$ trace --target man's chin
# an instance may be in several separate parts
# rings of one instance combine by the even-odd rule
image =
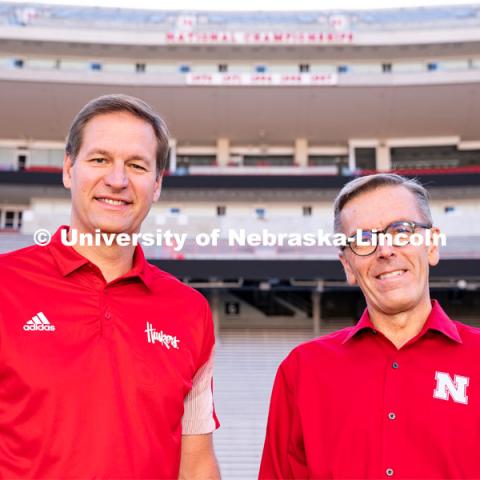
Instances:
[[[114,234],[129,233],[126,229],[115,227],[97,227],[98,229],[101,233],[110,234]]]
[[[418,298],[405,295],[397,295],[391,294],[383,296],[381,300],[376,302],[376,308],[383,313],[389,315],[394,315],[406,312],[414,309],[419,302]]]
[[[398,289],[387,292],[377,293],[377,295],[370,296],[367,299],[367,304],[370,309],[376,310],[386,315],[394,315],[405,312],[414,308],[419,301],[418,295],[414,295],[412,291],[404,291],[407,289]]]
[[[134,231],[127,225],[119,225],[118,223],[102,222],[95,225],[95,231],[98,231],[102,233],[109,234],[119,234],[123,233],[130,234]]]

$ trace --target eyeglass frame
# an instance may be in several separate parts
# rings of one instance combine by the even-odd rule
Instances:
[[[384,230],[375,230],[377,229],[370,230],[363,230],[368,231],[377,236],[381,234],[387,234],[387,230],[396,224],[407,224],[413,229],[412,236],[417,228],[432,229],[434,225],[430,224],[417,223],[413,221],[399,220],[400,221],[395,221],[386,226]],[[351,239],[356,237],[351,235],[347,238],[349,239],[348,245],[343,245],[339,248],[343,252],[348,246],[355,255],[362,257],[370,256],[376,252],[380,242],[376,242],[374,250],[372,252],[363,255],[358,253],[352,248],[351,243]],[[409,244],[409,242],[404,245],[392,245],[400,248]]]

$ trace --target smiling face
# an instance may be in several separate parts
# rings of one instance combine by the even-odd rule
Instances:
[[[437,265],[439,258],[438,246],[418,246],[408,245],[401,247],[379,245],[373,254],[363,257],[355,255],[348,247],[340,255],[349,285],[359,285],[365,297],[370,313],[376,312],[391,315],[423,308],[430,303],[428,283],[429,266]],[[345,205],[341,213],[342,231],[348,235],[355,233],[357,229],[372,230],[382,230],[393,222],[402,220],[425,223],[425,219],[421,216],[414,194],[401,185],[387,185],[360,194]],[[420,229],[416,232],[425,234],[425,230]],[[438,232],[437,228],[431,231]]]
[[[74,160],[67,155],[64,162],[63,179],[65,187],[71,190],[72,202],[72,210],[71,227],[83,232],[94,232],[96,228],[108,233],[134,233],[138,231],[153,202],[159,198],[161,183],[161,176],[157,175],[156,166],[157,140],[152,126],[147,122],[127,112],[115,112],[96,116],[87,123],[83,131],[82,143],[77,156]]]

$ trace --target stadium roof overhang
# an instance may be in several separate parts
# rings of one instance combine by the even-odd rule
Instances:
[[[472,34],[466,29],[462,37],[458,37],[458,32],[432,32],[421,32],[416,42],[415,37],[419,32],[383,32],[381,36],[369,35],[353,44],[328,44],[322,45],[280,44],[226,45],[210,44],[161,44],[148,38],[142,43],[142,37],[140,32],[112,34],[119,40],[111,41],[99,32],[90,32],[94,37],[94,41],[88,41],[89,32],[81,31],[75,37],[70,36],[61,42],[61,31],[52,29],[48,35],[28,38],[33,35],[29,32],[22,31],[23,36],[12,35],[12,30],[0,27],[0,47],[2,52],[21,56],[28,56],[100,59],[104,58],[120,60],[137,59],[157,62],[161,61],[180,62],[190,61],[237,62],[258,62],[273,61],[278,62],[321,61],[337,63],[341,61],[384,61],[453,58],[477,56],[480,49],[480,32],[477,28]]]
[[[224,288],[231,288],[231,279],[242,279],[252,281],[268,281],[269,279],[288,280],[293,288],[295,285],[295,279],[311,282],[304,285],[310,289],[315,289],[314,281],[329,281],[340,286],[345,283],[345,275],[339,260],[243,260],[149,260],[155,265],[179,278],[198,281],[212,282],[212,288],[220,286],[219,282],[226,281]],[[430,273],[430,280],[433,285],[456,288],[458,281],[462,280],[467,283],[472,282],[476,285],[480,283],[480,259],[443,259]]]
[[[292,145],[296,138],[306,137],[311,145],[329,145],[346,144],[349,139],[376,139],[455,136],[462,140],[479,140],[480,108],[480,73],[474,72],[467,77],[435,73],[436,77],[452,81],[419,83],[410,85],[397,81],[398,77],[359,78],[351,78],[333,86],[201,86],[136,84],[99,80],[91,74],[78,75],[76,79],[68,81],[43,81],[37,72],[20,72],[24,79],[19,81],[18,74],[7,76],[2,72],[0,80],[0,104],[2,108],[0,119],[0,136],[4,139],[63,141],[72,118],[87,101],[102,94],[119,92],[136,95],[150,103],[165,117],[173,135],[179,143],[194,145],[214,145],[218,137],[228,137],[233,145]]]

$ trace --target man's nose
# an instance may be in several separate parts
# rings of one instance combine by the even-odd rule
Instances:
[[[381,234],[378,239],[378,244],[376,252],[375,252],[378,257],[381,257],[386,258],[395,255],[395,249],[396,247],[392,245],[392,239],[387,236],[382,237]]]
[[[110,169],[106,174],[104,178],[105,183],[109,186],[114,189],[125,189],[128,185],[128,178],[125,166],[122,162],[113,162]]]

